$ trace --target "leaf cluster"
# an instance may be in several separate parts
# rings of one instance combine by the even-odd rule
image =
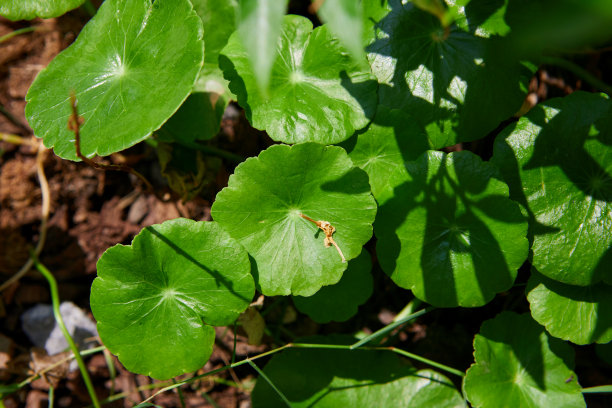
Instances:
[[[35,135],[64,159],[77,160],[72,134],[66,128],[70,89],[75,91],[83,121],[81,150],[85,156],[113,154],[148,138],[184,146],[201,146],[216,134],[224,110],[231,99],[238,102],[252,126],[265,132],[278,143],[239,164],[212,206],[212,222],[176,220],[145,228],[129,246],[115,245],[101,257],[90,300],[103,342],[132,371],[165,379],[200,368],[212,354],[215,326],[232,324],[251,302],[256,290],[266,296],[293,296],[296,308],[318,322],[343,321],[352,317],[373,292],[372,273],[381,270],[398,286],[410,290],[416,299],[438,308],[483,306],[515,285],[520,268],[529,275],[525,293],[531,313],[507,311],[484,323],[474,342],[474,362],[463,379],[463,398],[448,379],[432,370],[419,370],[380,350],[288,350],[271,359],[253,393],[253,406],[422,406],[482,406],[586,406],[574,371],[570,344],[610,343],[612,334],[612,103],[606,94],[579,92],[530,107],[524,106],[529,79],[550,50],[596,46],[609,31],[612,14],[602,0],[582,4],[569,0],[548,2],[401,0],[327,1],[317,10],[323,25],[316,27],[305,17],[286,14],[288,1],[150,0],[106,0],[75,42],[41,72],[28,92],[26,114]],[[452,151],[451,146],[494,137],[493,157],[487,161],[469,151]],[[348,344],[350,340],[334,336],[309,340],[318,344]],[[375,236],[375,259],[364,245]],[[566,44],[552,40],[569,32],[573,40]],[[331,224],[334,233],[323,233],[320,222]],[[555,9],[549,16],[538,7]]]

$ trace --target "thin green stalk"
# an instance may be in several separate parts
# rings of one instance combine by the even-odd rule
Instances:
[[[193,148],[208,154],[214,155],[228,160],[229,161],[238,164],[244,161],[246,159],[241,156],[216,147],[201,144],[194,142],[177,142],[177,143],[189,148]]]
[[[601,386],[597,386],[585,388],[582,389],[582,393],[612,393],[612,385],[603,385]]]
[[[279,396],[285,403],[289,408],[293,408],[291,403],[280,389],[279,390],[276,386],[262,370],[253,362],[249,360],[248,362],[251,367],[256,370],[260,377],[264,379],[270,386]]]
[[[12,144],[21,145],[29,145],[34,147],[39,145],[37,143],[31,139],[12,134],[8,134],[6,133],[0,132],[0,141],[4,141]]]
[[[197,150],[207,154],[217,156],[226,159],[231,162],[238,164],[244,161],[246,158],[219,148],[194,142],[183,141],[179,140],[176,140],[173,142],[184,147]],[[146,138],[145,142],[155,148],[157,148],[159,141],[154,138]]]
[[[19,35],[31,32],[37,30],[37,26],[28,26],[30,27],[26,27],[19,29],[13,31],[0,37],[0,43],[4,42],[18,35]]]
[[[287,297],[283,296],[278,296],[268,307],[267,305],[264,311],[263,309],[260,313],[261,316],[264,317],[272,310],[279,306],[279,305],[283,304],[287,302]]]
[[[253,366],[252,362],[258,359],[272,355],[289,348],[324,349],[334,349],[351,351],[356,349],[353,345],[320,344],[300,343],[290,343],[285,345],[249,358],[228,365],[171,385],[165,387],[159,390],[141,403],[148,402],[161,393],[169,391],[184,384],[189,383],[220,372],[246,364]],[[466,374],[463,372],[420,356],[405,351],[394,347],[360,347],[361,350],[382,351],[390,351],[412,359],[417,360],[455,375],[462,377]],[[410,317],[414,318],[424,314],[431,307],[420,311],[402,320],[404,324]]]
[[[612,86],[609,85],[601,80],[585,69],[570,61],[559,57],[549,56],[541,56],[541,62],[545,64],[557,66],[569,71],[583,79],[594,87],[606,93],[610,96],[612,96]]]
[[[246,364],[251,360],[255,360],[261,358],[277,353],[291,346],[291,343],[277,348],[260,354],[254,357],[245,359],[235,363],[209,371],[209,372],[193,377],[191,379],[179,382],[165,387],[159,390],[141,403],[147,402],[151,400],[156,396],[162,393],[173,389],[184,384],[201,379],[205,377],[219,373],[229,369],[237,367]]]
[[[422,301],[416,298],[415,298],[409,302],[395,317],[393,320],[393,322],[399,321],[414,313],[417,308],[423,303]]]
[[[40,263],[37,257],[34,253],[31,253],[31,258],[39,272],[44,276],[49,283],[52,301],[53,310],[55,319],[71,349],[77,362],[90,397],[95,408],[100,408],[100,406],[92,383],[87,369],[78,349],[66,327],[60,312],[60,306],[58,289],[56,280],[50,271]]]
[[[184,396],[180,387],[176,389],[177,390],[179,398],[180,403],[182,408],[186,408],[185,403]],[[174,379],[171,381],[175,384],[176,384],[176,380]]]
[[[173,381],[164,381],[155,383],[142,385],[137,387],[136,391],[141,392],[141,391],[150,390],[157,388],[171,386]],[[130,390],[125,392],[119,393],[112,395],[101,401],[100,400],[101,405],[105,405],[110,403],[127,397],[129,393],[133,392],[135,390]],[[186,381],[182,383],[188,383]],[[90,406],[86,408],[92,408]],[[142,403],[147,402],[143,401]]]
[[[109,395],[110,393],[111,397],[115,392],[115,388],[116,370],[114,363],[112,359],[111,354],[107,349],[104,349],[103,355],[104,354],[105,361],[109,370],[109,374],[111,382]]]
[[[375,332],[370,335],[365,337],[351,346],[351,349],[355,349],[383,336],[398,327],[409,321],[417,318],[425,314],[434,309],[434,307],[427,307],[417,312],[411,314],[390,324]]]
[[[49,387],[48,398],[48,406],[49,408],[53,408],[54,404],[54,388],[51,384]]]
[[[233,345],[231,361],[232,365],[235,361],[236,354],[237,340],[237,334],[236,336],[237,328],[237,321],[235,321],[233,327]]]
[[[213,408],[220,408],[218,405],[207,393],[203,392],[200,395],[207,400],[207,402],[213,406]]]
[[[47,366],[36,374],[24,380],[17,385],[16,389],[19,389],[27,385],[33,381],[39,378],[43,374],[73,359],[74,355],[72,354],[48,366]],[[80,354],[82,356],[87,356],[107,349],[105,346],[99,346],[91,349],[81,351]]]
[[[395,353],[411,359],[419,361],[447,372],[456,375],[460,377],[464,377],[465,373],[456,369],[447,366],[409,352],[394,347],[390,347],[389,350]]]

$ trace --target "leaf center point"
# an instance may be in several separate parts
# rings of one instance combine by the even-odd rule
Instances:
[[[300,71],[294,71],[289,75],[289,79],[292,84],[297,84],[303,82],[305,78],[304,74]]]
[[[162,291],[162,295],[164,299],[171,299],[175,297],[178,293],[178,292],[173,289],[175,288],[164,288]]]

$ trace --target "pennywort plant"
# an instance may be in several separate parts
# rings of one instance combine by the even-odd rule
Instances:
[[[201,368],[212,354],[216,326],[232,325],[258,292],[266,296],[293,296],[296,307],[320,323],[348,320],[373,292],[372,257],[364,245],[375,236],[376,261],[393,282],[432,307],[482,307],[515,284],[519,267],[531,272],[525,292],[532,313],[518,314],[509,309],[483,324],[474,341],[474,363],[464,375],[461,393],[443,374],[406,365],[398,356],[419,357],[370,345],[345,335],[305,339],[310,348],[291,347],[273,356],[253,391],[253,406],[400,406],[463,407],[468,402],[477,407],[585,407],[569,344],[599,343],[602,356],[608,355],[612,333],[612,105],[607,94],[578,92],[531,107],[523,106],[529,80],[541,62],[568,51],[597,46],[610,35],[611,10],[607,2],[446,0],[328,0],[314,3],[324,24],[315,28],[306,17],[287,15],[287,0],[106,0],[75,41],[41,72],[28,92],[26,114],[34,133],[61,158],[77,160],[73,133],[67,129],[70,92],[75,91],[81,118],[81,154],[90,157],[121,151],[154,135],[161,141],[192,146],[214,137],[228,101],[237,100],[253,127],[264,131],[278,143],[239,164],[213,204],[211,223],[179,219],[144,228],[129,246],[118,245],[107,250],[98,262],[98,275],[91,289],[91,305],[104,344],[129,370],[163,380]],[[485,143],[495,137],[492,157],[441,149],[460,143]],[[32,1],[0,7],[0,15],[33,17],[23,11]],[[79,2],[57,1],[67,8],[75,6]]]

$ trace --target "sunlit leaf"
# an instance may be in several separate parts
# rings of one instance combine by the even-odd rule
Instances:
[[[479,333],[474,338],[474,354],[475,362],[467,371],[463,385],[464,392],[473,407],[526,408],[556,407],[579,408],[586,407],[576,375],[572,370],[574,363],[574,353],[569,344],[548,335],[542,326],[538,325],[528,314],[519,315],[512,312],[504,312],[493,319],[484,322]]]
[[[227,231],[244,246],[257,263],[257,270],[253,273],[257,284],[264,296],[294,294],[308,297],[316,292],[323,286],[337,283],[347,266],[334,246],[325,247],[325,234],[313,223],[303,218],[300,213],[317,221],[327,221],[336,229],[333,238],[347,260],[357,257],[372,234],[372,225],[376,212],[376,204],[371,194],[366,173],[354,166],[343,148],[306,143],[293,146],[275,145],[260,153],[259,157],[248,159],[237,167],[228,184],[217,196],[212,208],[212,216]]]
[[[67,12],[80,6],[86,0],[2,0],[0,3],[0,16],[14,21],[19,20],[30,20],[37,17],[44,18],[50,18],[59,16]]]
[[[461,9],[454,23],[445,29],[438,17],[417,7],[411,2],[403,2],[399,0],[365,2],[366,51],[373,71],[381,84],[379,90],[379,102],[389,107],[402,109],[412,115],[426,133],[435,148],[452,145],[458,142],[474,140],[484,137],[504,120],[518,111],[525,97],[520,85],[522,67],[510,49],[506,48],[502,39],[476,25]]]
[[[273,67],[268,92],[261,91],[249,61],[249,52],[236,33],[231,37],[220,57],[220,64],[226,78],[230,80],[230,89],[237,95],[239,104],[245,109],[246,116],[254,127],[266,131],[272,139],[287,143],[295,143],[311,141],[326,144],[338,143],[350,137],[354,131],[365,127],[374,115],[376,104],[376,94],[377,84],[366,63],[359,63],[350,57],[337,38],[333,37],[328,28],[323,26],[313,29],[312,23],[305,17],[291,15],[284,17],[281,36],[276,49],[277,55]]]
[[[536,106],[516,124],[511,125],[498,136],[495,143],[493,162],[500,168],[509,186],[512,198],[526,206],[530,215],[530,234],[533,238],[533,264],[537,271],[550,278],[571,285],[587,286],[602,281],[612,285],[612,164],[612,102],[603,95],[576,92],[564,98],[552,99]]]
[[[103,3],[98,12],[83,29],[74,43],[55,58],[37,77],[27,93],[26,117],[36,136],[43,138],[46,147],[53,147],[55,153],[63,158],[76,160],[74,134],[66,128],[71,107],[69,101],[71,90],[76,93],[80,115],[84,120],[81,130],[81,151],[85,156],[106,155],[125,149],[144,139],[153,131],[159,128],[179,107],[192,90],[203,61],[202,24],[188,0],[117,0],[108,0]]]
[[[105,252],[97,264],[98,276],[93,282],[90,302],[100,336],[105,345],[122,363],[128,370],[160,379],[165,379],[196,370],[203,366],[211,355],[215,336],[214,326],[232,324],[248,306],[254,294],[254,285],[250,270],[250,263],[246,251],[214,222],[199,222],[183,219],[178,219],[145,228],[136,236],[130,246],[116,245]]]

